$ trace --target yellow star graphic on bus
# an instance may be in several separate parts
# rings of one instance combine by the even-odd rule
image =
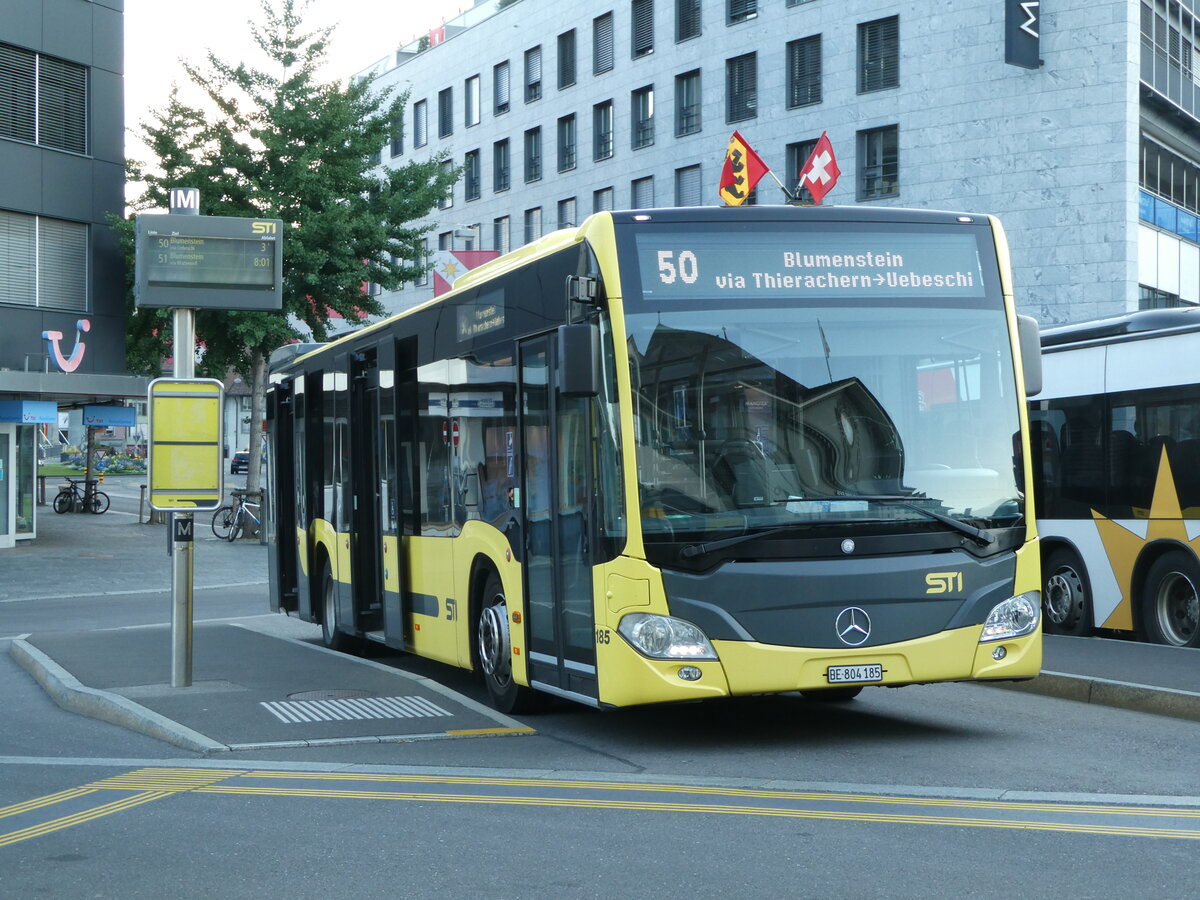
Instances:
[[[1149,519],[1146,537],[1143,538],[1093,510],[1092,514],[1104,545],[1109,562],[1121,592],[1121,601],[1111,615],[1102,623],[1101,627],[1128,630],[1134,627],[1132,578],[1136,562],[1144,547],[1155,541],[1163,540],[1191,546],[1200,551],[1200,538],[1189,542],[1170,462],[1165,447],[1161,454],[1150,510],[1134,508],[1134,517]]]

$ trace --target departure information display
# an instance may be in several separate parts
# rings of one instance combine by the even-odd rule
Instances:
[[[670,301],[728,299],[732,303],[758,300],[911,297],[958,299],[983,298],[986,292],[977,239],[973,233],[890,231],[821,232],[772,230],[672,232],[647,229],[635,236],[643,299],[667,306]]]
[[[149,234],[146,248],[146,280],[152,284],[190,284],[218,286],[257,287],[267,290],[273,289],[275,282],[274,239]]]
[[[241,310],[274,311],[282,309],[283,227],[281,220],[172,214],[141,214],[136,221],[135,303],[139,307],[207,308]]]

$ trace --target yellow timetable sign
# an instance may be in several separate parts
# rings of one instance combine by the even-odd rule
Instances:
[[[150,504],[153,509],[163,511],[214,510],[221,505],[223,495],[222,434],[223,385],[218,380],[162,378],[153,380],[149,387],[149,464]]]

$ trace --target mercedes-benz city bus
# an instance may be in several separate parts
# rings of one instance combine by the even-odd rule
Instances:
[[[465,274],[447,295],[324,345],[285,348],[272,358],[269,398],[272,604],[321,625],[329,647],[366,639],[482,673],[496,707],[517,710],[544,692],[601,707],[780,692],[844,701],[869,685],[1031,678],[1041,668],[1039,562],[1030,500],[1022,343],[1037,368],[1036,324],[1015,316],[1004,231],[987,215],[872,208],[751,207],[602,212]]]

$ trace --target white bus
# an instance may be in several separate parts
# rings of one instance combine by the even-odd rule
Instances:
[[[1188,647],[1200,645],[1200,384],[1200,308],[1152,310],[1042,331],[1044,389],[1029,406],[1039,535],[1042,543],[1044,624],[1047,631],[1084,636],[1098,629],[1130,632],[1150,642]]]

